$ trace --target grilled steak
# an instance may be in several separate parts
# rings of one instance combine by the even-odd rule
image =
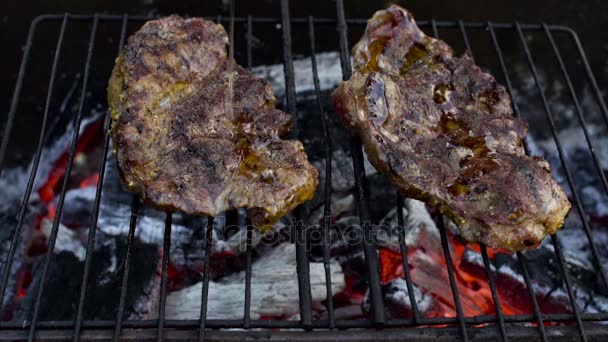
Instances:
[[[529,157],[524,154],[523,141],[527,128],[524,122],[514,118],[508,93],[491,75],[482,72],[469,55],[453,58],[451,48],[444,42],[427,36],[417,27],[411,14],[396,5],[379,11],[369,20],[365,34],[353,49],[354,69],[351,79],[342,83],[333,95],[336,109],[345,124],[361,137],[367,154],[373,165],[388,177],[404,195],[421,200],[438,207],[456,223],[465,239],[515,251],[533,247],[547,235],[559,229],[570,207],[567,196],[551,177],[548,162],[536,157]]]
[[[109,83],[108,95],[111,115],[113,120],[111,134],[122,179],[129,189],[141,195],[148,203],[165,210],[179,210],[190,214],[213,215],[232,208],[247,207],[253,224],[260,229],[266,228],[299,204],[312,198],[318,182],[318,172],[308,161],[300,141],[279,139],[289,130],[292,121],[290,115],[274,108],[275,100],[270,85],[239,66],[233,68],[233,95],[232,112],[226,102],[231,100],[227,95],[230,71],[226,50],[228,39],[223,27],[199,18],[185,19],[176,15],[148,22],[129,39],[122,53],[118,58]]]

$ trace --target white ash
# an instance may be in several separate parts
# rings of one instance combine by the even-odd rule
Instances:
[[[61,222],[69,227],[84,228],[88,229],[90,227],[92,214],[91,210],[96,196],[96,186],[88,186],[90,187],[72,189],[67,191],[65,195],[65,203],[62,210]],[[58,194],[53,201],[57,207],[60,197]]]
[[[33,203],[38,201],[38,190],[47,180],[51,172],[55,167],[55,163],[65,152],[69,147],[75,128],[73,124],[65,126],[65,132],[55,139],[44,146],[41,152],[41,157],[32,189],[29,202]],[[19,205],[24,195],[33,165],[33,159],[27,167],[18,167],[7,169],[3,169],[0,174],[0,195],[4,200],[5,204],[9,200],[10,205],[15,205],[14,200]],[[87,116],[82,119],[79,134],[83,133],[86,128],[100,118],[104,111],[92,110]]]
[[[405,234],[405,241],[408,247],[418,246],[421,235],[423,231],[435,238],[439,239],[439,232],[424,203],[413,199],[404,199],[404,204],[402,210]],[[395,207],[389,211],[387,215],[381,220],[379,226],[384,227],[393,228],[398,226],[397,208]],[[388,240],[383,243],[383,246],[399,251],[399,235],[392,234]]]
[[[346,153],[343,149],[339,149],[332,152],[332,176],[331,183],[332,192],[344,193],[350,191],[355,185],[353,166],[351,158]],[[325,184],[325,177],[326,159],[321,159],[313,162],[313,164],[319,171],[319,184]]]
[[[105,169],[105,176],[102,193],[98,223],[98,229],[106,234],[115,236],[120,235],[128,235],[130,225],[131,207],[133,195],[123,187],[118,172],[116,160],[111,147]],[[139,238],[142,242],[162,245],[164,236],[165,218],[165,213],[152,209],[141,204],[135,231],[135,236]],[[171,241],[183,241],[189,239],[193,230],[177,223],[172,224],[171,237]],[[201,218],[201,224],[206,224],[206,218]]]
[[[280,316],[297,314],[299,309],[298,298],[298,288],[296,268],[295,249],[294,244],[281,244],[253,263],[252,267],[251,290],[251,319],[258,319],[262,316]],[[245,282],[245,270],[237,274],[219,280],[209,282],[209,291],[207,313],[208,319],[239,319],[243,317]],[[166,315],[167,319],[198,319],[200,315],[201,292],[202,282],[172,293],[167,298]],[[318,302],[326,300],[325,273],[323,263],[311,262],[310,267],[311,293],[313,301]],[[343,290],[345,285],[342,270],[338,263],[331,262],[331,278],[333,293],[337,293]]]
[[[64,251],[71,252],[81,262],[85,260],[86,254],[86,249],[85,247],[78,237],[78,232],[70,229],[59,222],[58,227],[57,236],[53,252],[57,254]],[[48,242],[52,230],[53,222],[54,221],[44,218],[41,223],[41,231],[46,237]]]
[[[564,228],[557,233],[560,238],[564,258],[568,265],[575,266],[590,272],[597,272],[589,245],[589,241],[586,236],[581,227],[568,227],[567,222]],[[608,256],[608,251],[601,246],[608,246],[608,232],[594,228],[592,232],[593,240],[598,248],[601,263],[604,270],[608,270],[608,261],[606,261]],[[553,243],[551,239],[545,239],[540,248],[547,249],[550,253],[554,253]]]
[[[346,212],[351,211],[354,207],[354,195],[350,193],[344,196],[333,193],[331,195],[331,217],[339,217]],[[306,220],[312,224],[323,224],[325,204],[311,211]]]
[[[407,283],[403,278],[396,278],[389,283],[390,289],[385,296],[386,299],[394,301],[394,302],[401,303],[411,308],[411,305]],[[430,296],[425,294],[414,284],[412,284],[413,287],[415,300],[420,312],[424,312],[428,311],[431,307],[433,300]]]
[[[516,280],[520,283],[525,283],[525,279],[521,273],[520,275],[520,272],[515,270],[508,265],[506,264],[502,264],[495,270],[499,273],[504,274]]]
[[[466,263],[468,263],[479,266],[481,268],[485,269],[485,267],[482,255],[478,252],[468,248],[465,248],[464,253],[462,258],[468,262]],[[496,272],[496,268],[492,262],[490,261],[489,265],[492,272]]]
[[[100,230],[109,235],[128,235],[130,225],[129,218],[131,214],[131,207],[120,207],[106,208],[102,206],[99,223],[98,224]],[[135,236],[139,238],[142,242],[160,245],[163,243],[164,231],[165,223],[162,217],[139,216],[137,222],[135,232]],[[180,241],[184,240],[184,236],[190,236],[192,230],[186,227],[175,224],[172,224],[171,237],[172,241]],[[112,210],[111,216],[107,210]]]
[[[75,188],[66,192],[64,210],[62,214],[62,223],[71,226],[79,226],[79,232],[80,236],[87,231],[90,225],[91,212],[96,194],[96,187]],[[120,203],[105,201],[102,195],[102,201],[100,207],[100,212],[97,224],[98,231],[110,236],[127,236],[130,225],[131,206]],[[147,208],[141,210],[138,219],[135,232],[135,236],[145,243],[151,243],[159,246],[163,244],[165,221],[165,213]],[[171,240],[174,245],[192,239],[193,229],[173,223],[171,233]],[[111,177],[107,177],[104,183],[113,181]],[[59,196],[53,200],[57,203]],[[206,218],[200,220],[206,222]],[[86,237],[81,241],[86,241]]]
[[[407,282],[402,278],[396,278],[382,286],[382,290],[385,313],[389,319],[396,318],[404,318],[409,316],[413,309],[411,303],[407,286]],[[421,314],[431,314],[438,310],[437,305],[434,298],[420,290],[416,284],[412,284],[416,304]],[[365,295],[364,301],[362,305],[364,312],[371,312],[371,302],[370,295],[368,290]]]
[[[333,90],[342,80],[342,74],[339,53],[335,52],[327,52],[319,53],[315,55],[317,63],[320,86],[320,90]],[[252,68],[253,73],[257,76],[266,79],[271,83],[274,93],[277,98],[281,98],[285,96],[285,85],[284,68],[283,64],[276,64],[272,65],[263,65]],[[306,58],[293,60],[296,91],[297,93],[314,92],[314,88],[311,58]]]

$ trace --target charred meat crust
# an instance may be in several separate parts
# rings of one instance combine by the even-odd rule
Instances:
[[[386,10],[379,11],[369,20],[365,34],[353,48],[354,70],[351,79],[341,84],[333,94],[335,108],[345,125],[362,138],[370,162],[391,180],[405,196],[419,199],[439,208],[456,223],[465,239],[515,251],[531,248],[561,227],[570,207],[567,197],[551,176],[548,163],[540,158],[525,156],[523,146],[527,125],[514,117],[508,93],[492,76],[481,71],[469,56],[453,57],[451,48],[442,41],[426,36],[416,25],[412,15],[401,7],[393,5]]]
[[[113,121],[111,135],[122,180],[130,190],[142,196],[147,203],[164,210],[177,210],[196,215],[215,215],[229,209],[243,207],[248,209],[254,225],[262,230],[267,228],[302,202],[312,198],[318,182],[318,172],[309,162],[300,141],[280,139],[290,128],[291,116],[274,108],[275,101],[270,85],[239,66],[233,70],[234,83],[233,118],[225,114],[229,74],[226,33],[221,26],[199,18],[183,19],[176,15],[148,22],[129,39],[122,53],[117,59],[108,87],[108,100]]]

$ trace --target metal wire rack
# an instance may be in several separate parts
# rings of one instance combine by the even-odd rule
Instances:
[[[303,243],[296,246],[301,321],[255,320],[250,317],[251,289],[251,230],[247,234],[247,260],[243,318],[236,320],[207,319],[210,248],[206,248],[200,320],[166,320],[165,315],[167,274],[173,214],[166,213],[162,266],[159,318],[154,320],[125,320],[124,315],[134,236],[141,200],[134,195],[132,206],[120,299],[115,321],[92,321],[83,319],[83,309],[87,296],[87,284],[91,271],[91,253],[87,253],[75,321],[40,321],[38,317],[53,249],[55,245],[69,177],[79,136],[77,128],[71,140],[68,161],[42,272],[43,282],[37,290],[33,316],[27,322],[0,322],[0,340],[24,339],[33,340],[79,339],[94,340],[110,339],[173,340],[234,340],[240,338],[303,340],[344,338],[351,340],[367,340],[381,338],[396,338],[422,340],[441,338],[458,338],[462,340],[521,340],[533,338],[545,341],[558,336],[577,336],[584,341],[608,338],[608,332],[595,322],[608,320],[608,313],[589,314],[578,311],[558,234],[551,236],[572,310],[571,314],[542,314],[529,275],[525,253],[516,253],[534,310],[532,315],[505,315],[498,296],[486,248],[482,244],[481,251],[497,315],[469,317],[464,316],[456,282],[443,218],[438,220],[446,263],[457,314],[454,318],[423,318],[416,302],[409,271],[407,247],[402,238],[400,245],[413,316],[407,319],[387,319],[384,314],[376,247],[369,244],[363,245],[369,276],[372,320],[335,320],[331,283],[328,244],[324,244],[323,257],[326,271],[328,319],[313,319],[307,253]],[[486,31],[489,35],[509,93],[514,96],[509,72],[496,31],[516,31],[545,112],[547,123],[557,146],[561,164],[567,178],[575,208],[581,218],[596,268],[605,286],[608,282],[577,188],[567,163],[548,100],[524,33],[541,32],[549,42],[574,105],[604,191],[608,194],[608,184],[595,151],[575,89],[553,34],[566,35],[574,44],[604,119],[608,118],[608,111],[576,32],[566,27],[542,24],[445,21],[418,21],[421,27],[428,29],[437,37],[439,28],[458,30],[468,51],[474,55],[468,39],[468,30]],[[38,143],[7,261],[7,269],[3,270],[0,286],[0,303],[4,299],[11,267],[40,160],[56,81],[58,62],[65,51],[64,36],[72,22],[90,23],[88,50],[83,68],[82,90],[75,125],[80,128],[99,22],[115,23],[121,27],[117,53],[124,45],[128,23],[139,23],[153,18],[145,16],[107,15],[41,15],[31,23],[0,149],[0,173],[4,163],[27,70],[34,38],[41,23],[59,22],[61,26],[56,43]],[[247,66],[252,67],[252,39],[255,25],[281,23],[287,110],[294,114],[297,110],[292,49],[292,23],[297,31],[307,30],[316,101],[322,122],[326,158],[331,161],[332,149],[326,109],[322,100],[315,51],[315,25],[336,25],[343,79],[349,79],[351,72],[347,31],[349,26],[365,25],[366,19],[346,19],[343,1],[337,0],[337,18],[290,17],[288,0],[281,3],[281,18],[241,16],[233,20],[239,25],[244,25],[247,33],[246,48]],[[366,182],[361,142],[353,137],[350,145],[355,173],[357,210],[364,232],[369,232],[369,194]],[[103,158],[99,166],[99,177],[86,250],[93,251],[109,139],[106,133]],[[205,244],[211,244],[212,217],[208,219]],[[325,203],[330,203],[331,188],[328,181],[324,189]],[[570,325],[545,326],[546,322],[566,322]],[[327,162],[326,179],[331,179],[331,163]],[[399,226],[403,226],[402,210],[397,210]],[[403,199],[397,194],[396,207],[403,207]],[[331,206],[325,206],[324,216],[331,215]],[[239,328],[244,330],[227,332],[219,329]],[[105,133],[109,129],[110,121],[108,117],[105,122]],[[519,115],[517,103],[513,101],[515,115]],[[303,228],[298,233],[307,235]],[[218,19],[227,22],[230,18]]]

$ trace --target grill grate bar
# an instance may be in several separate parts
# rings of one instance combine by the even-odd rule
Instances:
[[[106,161],[109,141],[107,137],[104,143],[104,155],[100,167],[100,178],[98,183],[88,241],[83,280],[81,284],[80,299],[75,322],[63,321],[37,322],[37,317],[40,305],[40,299],[43,292],[46,275],[42,276],[42,286],[38,291],[34,311],[34,317],[31,322],[0,322],[0,329],[14,328],[23,329],[30,329],[30,341],[36,334],[36,329],[54,329],[60,327],[74,328],[74,341],[79,339],[82,328],[115,327],[115,340],[120,336],[121,328],[151,328],[158,327],[158,338],[162,340],[164,327],[171,328],[200,327],[200,338],[204,337],[205,328],[308,328],[364,328],[385,326],[396,327],[427,325],[460,324],[464,339],[468,339],[466,325],[497,323],[500,329],[506,323],[537,321],[542,341],[547,341],[544,322],[576,322],[578,331],[584,341],[587,337],[582,322],[608,320],[608,314],[592,314],[580,313],[574,302],[575,297],[558,236],[552,236],[555,251],[568,295],[573,309],[573,314],[551,314],[543,315],[540,311],[533,287],[530,280],[524,253],[517,253],[518,259],[534,308],[534,315],[520,315],[504,316],[500,309],[500,304],[490,268],[490,261],[487,255],[487,250],[482,245],[482,254],[497,311],[496,316],[485,315],[473,317],[465,317],[461,314],[454,318],[426,318],[417,316],[416,303],[408,273],[407,246],[400,240],[400,246],[403,256],[404,270],[414,314],[412,319],[393,319],[385,322],[381,295],[379,305],[382,318],[378,321],[376,314],[378,307],[374,307],[373,287],[380,289],[379,273],[372,271],[375,266],[378,271],[377,252],[375,246],[365,243],[364,250],[370,271],[370,294],[372,301],[373,320],[336,321],[331,303],[331,284],[329,263],[328,234],[328,227],[324,225],[324,258],[326,285],[328,296],[328,319],[320,320],[311,320],[309,325],[299,322],[252,320],[250,316],[251,256],[251,240],[253,231],[248,228],[247,235],[247,269],[249,280],[246,275],[245,310],[243,320],[206,320],[206,314],[209,274],[209,258],[213,223],[207,226],[205,252],[205,269],[200,321],[188,320],[181,321],[164,319],[164,309],[160,308],[158,320],[123,320],[129,272],[130,257],[139,207],[139,197],[134,197],[125,261],[121,297],[116,322],[108,321],[88,321],[83,319],[83,309],[86,298],[86,285],[90,270],[90,255],[93,250],[96,223],[99,212],[100,190],[103,183],[103,172]],[[348,43],[346,39],[346,23],[364,24],[365,20],[345,20],[343,2],[339,0],[337,5],[338,15],[337,19],[328,19],[307,17],[289,19],[288,0],[283,1],[282,18],[254,18],[250,16],[236,20],[247,24],[247,62],[250,67],[252,63],[251,44],[253,23],[275,23],[287,21],[287,25],[283,25],[283,37],[285,46],[289,45],[289,49],[284,50],[286,85],[288,107],[294,106],[292,113],[296,114],[295,91],[293,72],[293,60],[291,56],[291,46],[290,23],[308,24],[311,47],[311,57],[315,87],[315,93],[324,125],[324,136],[327,140],[327,144],[331,144],[326,126],[327,115],[323,110],[318,83],[318,73],[315,55],[314,24],[330,24],[337,23],[340,40],[341,63],[344,77],[350,76],[350,60],[343,57],[348,55]],[[510,94],[512,89],[502,55],[493,28],[517,29],[522,42],[526,55],[546,110],[548,121],[552,124],[550,109],[537,76],[531,55],[523,38],[522,29],[543,32],[547,35],[561,68],[563,76],[567,83],[589,148],[598,169],[599,163],[594,151],[594,147],[589,136],[582,110],[559,51],[550,31],[556,31],[570,34],[579,48],[579,52],[589,78],[596,91],[597,100],[606,118],[606,108],[577,36],[576,33],[565,27],[540,25],[476,23],[421,21],[419,26],[430,25],[436,34],[437,27],[460,28],[464,35],[465,45],[470,49],[464,28],[488,28],[494,44]],[[28,35],[29,46],[32,44],[36,26],[39,22],[47,20],[63,20],[59,41],[56,49],[48,91],[39,148],[34,156],[32,172],[25,192],[18,222],[9,251],[7,266],[5,270],[0,297],[1,303],[8,281],[11,264],[16,253],[15,249],[24,221],[25,209],[32,191],[39,162],[48,113],[53,91],[54,81],[64,33],[68,21],[76,21],[93,20],[96,26],[98,21],[105,20],[115,21],[122,20],[123,24],[120,47],[126,32],[126,25],[131,18],[123,16],[96,15],[92,16],[68,15],[60,16],[41,16],[33,22]],[[365,238],[371,236],[371,227],[365,217],[369,218],[367,197],[368,193],[364,178],[354,177],[358,181],[355,195],[359,195],[356,203]],[[582,217],[583,225],[596,262],[601,265],[588,224],[578,200],[578,194],[571,178],[567,178]],[[22,80],[18,79],[15,88],[2,144],[5,145],[12,130],[12,111],[16,111]],[[356,175],[365,177],[360,141],[354,141],[352,145],[358,149],[353,148],[353,163]],[[442,244],[451,280],[455,278],[444,222],[441,222]],[[161,308],[166,292],[167,263],[163,255],[163,269],[161,291]],[[451,281],[454,298],[457,308],[461,306],[456,283]],[[51,240],[57,237],[58,222],[61,218],[61,209],[52,229]],[[45,273],[50,264],[54,241],[49,246],[45,268]],[[20,68],[25,69],[29,52],[27,42]],[[303,239],[304,255],[299,257],[308,266],[306,251],[306,240]],[[402,215],[403,199],[397,198],[398,213]],[[562,152],[554,126],[552,128],[558,151]],[[568,166],[560,153],[560,162],[568,175]],[[4,156],[2,149],[7,146],[0,146],[0,173]],[[60,198],[65,196],[65,181],[70,172],[68,168]],[[604,190],[608,193],[605,177],[601,174]],[[324,213],[326,218],[331,212],[331,207],[327,205]],[[310,289],[308,271],[303,279]],[[599,266],[604,283],[606,286],[606,277],[603,269]],[[164,244],[170,243],[170,234],[165,234]],[[111,122],[107,117],[104,127],[106,132]],[[77,119],[82,114],[82,97]],[[513,100],[514,112],[518,115],[517,104]],[[24,78],[25,72],[20,70],[20,77]],[[404,217],[398,218],[402,227]],[[229,19],[218,17],[219,22]],[[87,57],[87,64],[90,63],[90,53]],[[329,179],[331,179],[331,163],[329,170]],[[298,227],[298,235],[304,230]],[[504,340],[507,335],[500,331]],[[85,82],[81,87],[86,88],[86,71]],[[326,184],[329,188],[331,196],[331,184]],[[332,145],[328,145],[330,155]],[[92,50],[92,41],[88,48]],[[290,86],[293,93],[289,94]],[[290,102],[290,95],[294,101]]]
[[[64,14],[59,35],[56,46],[48,88],[42,124],[39,139],[30,174],[22,202],[16,228],[13,234],[6,262],[5,263],[5,268],[0,289],[0,307],[4,301],[4,297],[16,249],[23,225],[26,212],[39,164],[47,128],[48,118],[51,101],[53,94],[55,82],[57,74],[57,68],[62,47],[68,20],[68,15]]]
[[[441,243],[448,271],[449,279],[454,301],[456,308],[458,321],[464,342],[469,340],[469,339],[465,323],[463,309],[460,300],[460,295],[455,278],[455,275],[453,267],[449,244],[446,233],[445,222],[443,215],[439,214],[437,221],[438,221],[441,238]],[[436,21],[432,18],[431,22],[431,26],[434,37],[438,39],[439,37]]]
[[[422,325],[437,326],[459,324],[458,317],[422,317],[418,323],[409,318],[387,320],[385,327],[418,327]],[[297,321],[269,320],[258,319],[251,321],[251,329],[301,329],[301,323]],[[210,329],[237,329],[242,328],[242,319],[208,319],[205,326]],[[374,328],[376,323],[367,319],[356,319],[352,320],[342,319],[335,319],[336,329],[360,328]],[[125,320],[121,323],[123,328],[133,329],[157,328],[158,319],[148,319],[146,320]],[[472,326],[491,323],[497,323],[496,315],[464,316],[464,323]],[[165,328],[190,328],[194,329],[200,327],[200,320],[165,320]],[[565,323],[575,323],[575,315],[570,313],[542,315],[545,322]],[[73,327],[73,321],[42,321],[37,324],[37,329],[43,330]],[[83,320],[83,328],[113,328],[116,322],[109,320]],[[505,316],[505,323],[509,324],[520,323],[529,323],[535,319],[534,314],[522,314]],[[586,323],[608,321],[608,313],[580,313],[581,320]],[[0,329],[4,330],[13,329],[25,329],[30,327],[31,321],[9,322],[0,322]],[[326,329],[329,323],[326,319],[313,320],[313,329]]]
[[[253,54],[252,55],[252,50],[253,42],[252,44],[253,36],[253,19],[251,15],[250,14],[247,18],[246,35],[246,51],[247,63],[247,67],[250,68],[253,66],[252,58]]]
[[[586,334],[584,329],[578,308],[577,308],[575,299],[570,282],[569,276],[565,264],[564,258],[559,239],[557,234],[553,234],[551,237],[555,253],[558,255],[558,261],[563,279],[566,287],[567,292],[576,321],[579,334],[582,340],[586,342],[587,340]]]
[[[214,222],[214,218],[208,215],[206,228],[204,249],[205,253],[204,258],[204,264],[203,279],[201,301],[199,325],[199,333],[198,340],[202,342],[205,337],[205,330],[207,322],[207,313],[208,293],[209,287],[210,269],[209,271],[210,264],[210,260],[212,245],[212,239]]]
[[[172,213],[168,212],[166,214],[164,235],[163,244],[163,254],[162,263],[161,280],[159,298],[160,302],[158,316],[159,314],[158,324],[157,341],[161,342],[165,339],[163,333],[165,321],[165,315],[167,283],[168,264],[169,262],[171,242],[172,217]]]
[[[399,241],[400,251],[401,253],[405,280],[408,291],[408,295],[412,309],[414,322],[420,322],[420,313],[418,305],[416,299],[411,278],[408,256],[408,249],[407,244],[405,240],[406,234],[404,222],[403,211],[403,198],[397,191],[396,195],[397,213],[398,226],[400,230]]]
[[[486,246],[484,244],[480,244],[481,253],[487,275],[489,286],[490,284],[491,293],[495,306],[497,319],[498,323],[499,332],[501,336],[501,340],[505,342],[508,340],[504,321],[504,315],[502,311],[501,303],[498,295],[496,286],[494,278],[492,272],[491,266],[488,255]]]
[[[545,110],[548,122],[551,129],[561,164],[568,182],[576,208],[583,224],[583,229],[587,238],[595,266],[600,274],[605,286],[608,286],[605,273],[602,266],[602,262],[589,227],[589,223],[578,194],[578,190],[566,161],[565,154],[562,148],[561,142],[553,121],[553,115],[547,99],[533,61],[528,44],[525,39],[520,26],[517,22],[515,26],[519,35],[520,40],[524,49],[529,66]]]
[[[574,312],[574,317],[577,323],[579,334],[583,340],[587,340],[581,322],[581,318],[576,306],[573,295],[570,289],[567,271],[563,258],[563,254],[559,253],[559,245],[557,249],[554,247],[560,268],[560,273],[564,279],[570,301],[571,306]],[[547,111],[548,105],[544,96],[544,93],[540,85],[534,64],[533,64],[530,52],[522,34],[521,27],[517,22],[514,25],[518,33],[528,61],[528,64],[531,70],[542,99]],[[512,96],[512,89],[508,72],[505,66],[501,51],[490,23],[488,22],[494,45],[499,56],[504,76],[507,81],[508,89],[511,96]],[[537,315],[537,321],[542,322],[542,316],[536,313],[541,311],[535,308],[535,315]],[[515,101],[512,101],[515,111],[516,116],[519,117],[519,113]],[[555,133],[555,128],[552,124],[552,131],[556,140],[556,144],[559,146],[559,142]],[[525,151],[527,155],[531,154],[526,143],[524,145]],[[546,111],[547,117],[550,123],[553,123],[550,113]],[[520,259],[520,263],[523,269],[526,268],[524,259]],[[527,285],[533,297],[534,292],[533,287],[528,284]],[[541,328],[541,335],[546,339],[544,328]],[[551,237],[554,242],[556,238],[556,233],[551,236]],[[517,254],[519,257],[523,256],[522,252]],[[535,299],[533,299],[533,303],[537,304]]]
[[[300,311],[302,327],[306,329],[310,329],[312,324],[312,300],[310,279],[309,264],[307,249],[307,228],[302,221],[302,205],[294,210],[294,216],[296,220],[295,232],[296,262]],[[291,134],[295,137],[299,137],[296,91],[295,93],[295,79],[292,52],[291,30],[289,10],[289,0],[281,0],[281,12],[283,51],[283,59],[285,80],[286,98],[288,111],[293,117],[294,122]]]
[[[84,305],[86,297],[86,288],[92,263],[92,254],[94,250],[94,245],[102,191],[108,152],[109,148],[110,138],[108,133],[111,125],[111,117],[108,113],[104,127],[104,144],[102,156],[102,161],[99,168],[99,179],[97,185],[95,199],[92,212],[91,224],[89,230],[85,259],[85,263],[82,280],[79,300],[75,322],[74,334],[73,341],[76,342],[80,340],[80,336],[82,324]],[[128,16],[124,14],[123,18],[118,48],[118,54],[120,54],[126,37],[126,32],[128,20]]]
[[[573,179],[568,165],[565,158],[565,154],[554,123],[552,112],[547,100],[527,43],[523,35],[520,25],[516,23],[516,28],[526,56],[527,62],[532,73],[537,88],[544,107],[545,114],[556,145],[562,168],[566,176],[576,208],[583,224],[583,229],[586,235],[592,254],[595,266],[600,273],[604,282],[604,284],[608,286],[601,264],[601,259],[598,251],[593,239],[588,222],[588,220],[581,203],[578,194],[578,189]]]
[[[529,49],[522,32],[520,24],[516,22],[514,25],[518,34],[527,59],[528,65],[531,71],[545,108],[545,112],[548,120],[560,155],[560,159],[565,170],[567,170],[567,166],[562,158],[561,147],[559,140],[557,136],[553,122],[551,113],[538,77]],[[564,280],[570,301],[571,306],[573,310],[581,338],[586,341],[586,337],[582,326],[579,312],[578,312],[574,298],[569,286],[568,273],[563,260],[563,255],[557,251],[559,251],[559,246],[556,248],[554,244],[555,251],[560,268],[560,272]],[[551,236],[553,241],[555,241],[556,233]],[[569,184],[572,190],[573,183],[569,180]],[[526,146],[526,153],[529,154],[529,151]],[[585,224],[586,220],[583,215],[583,221]],[[507,73],[504,77],[508,78]],[[575,191],[572,192],[575,196]]]
[[[34,340],[36,327],[42,298],[46,285],[47,277],[59,229],[60,221],[65,201],[67,188],[72,168],[82,120],[82,116],[89,76],[91,61],[94,47],[98,24],[98,19],[95,15],[89,39],[87,55],[85,64],[83,81],[76,120],[74,126],[74,133],[70,144],[68,160],[66,166],[62,186],[50,235],[48,239],[48,249],[45,258],[40,284],[37,290],[32,319],[28,339],[30,342]]]
[[[14,89],[8,114],[7,122],[4,131],[2,142],[0,146],[0,176],[2,175],[3,165],[11,135],[13,128],[15,117],[24,79],[25,79],[25,71],[27,67],[34,35],[37,25],[42,20],[38,19],[35,19],[30,26],[23,51],[23,55],[17,78],[16,84]],[[0,306],[2,302],[2,299],[0,299]]]
[[[277,17],[270,17],[256,16],[252,18],[254,23],[265,24],[281,23],[282,19]],[[122,22],[123,15],[113,14],[97,14],[100,21],[117,22]],[[458,28],[458,21],[452,20],[435,20],[437,28]],[[39,21],[61,21],[64,14],[44,14],[35,19]],[[144,22],[152,19],[159,18],[158,14],[154,15],[138,15],[129,16],[129,20],[135,22]],[[332,18],[314,17],[314,23],[319,24],[335,25],[340,23],[337,18]],[[487,23],[484,21],[468,21],[464,23],[465,28],[484,29]],[[93,19],[94,15],[88,14],[70,14],[70,20],[75,21],[89,21]],[[345,24],[363,25],[367,24],[368,19],[356,18],[344,18]],[[540,31],[544,30],[542,24],[532,24],[520,23],[521,29]],[[291,17],[291,24],[308,24],[308,16],[305,17]],[[496,29],[513,29],[515,25],[512,23],[492,23]],[[565,32],[574,33],[571,29],[565,26],[557,25],[549,25],[549,29]],[[231,18],[224,18],[220,15],[214,17],[210,16],[202,16],[207,20],[216,20],[219,16],[220,22],[228,22]],[[431,20],[418,20],[416,24],[420,27],[426,27],[431,25]],[[247,21],[247,16],[234,18],[235,23],[243,23]],[[582,46],[579,50],[583,51]]]
[[[331,277],[331,267],[329,262],[330,252],[330,247],[331,201],[332,175],[332,143],[328,126],[328,118],[321,101],[320,84],[316,56],[315,30],[313,17],[309,17],[309,23],[308,27],[311,58],[311,63],[315,96],[318,108],[321,118],[325,151],[325,173],[324,196],[323,237],[323,260],[325,275],[327,305],[329,328],[332,329],[335,327],[335,323]]]
[[[546,116],[557,148],[561,164],[566,176],[578,212],[582,222],[585,233],[587,237],[595,265],[599,272],[604,277],[598,252],[592,237],[585,213],[579,200],[577,188],[573,180],[562,149],[561,144],[553,119],[551,110],[548,103],[527,43],[523,35],[520,25],[517,22],[515,25],[526,56],[526,58],[544,107]],[[559,245],[556,245],[557,240],[557,234],[553,234],[552,239],[558,259],[573,311],[574,311],[576,319],[582,339],[586,340],[582,324],[580,324],[580,318],[574,297],[571,291],[568,278],[568,274]]]
[[[521,252],[517,252],[517,259],[523,275],[526,286],[528,288],[531,301],[532,301],[534,314],[535,319],[536,319],[541,339],[544,342],[548,341],[544,326],[543,318],[541,313],[534,288],[531,282],[525,257]]]
[[[245,280],[244,309],[243,326],[245,329],[249,329],[251,319],[250,315],[251,309],[250,310],[251,302],[251,287],[252,265],[252,241],[253,227],[249,224],[247,225],[246,248],[246,271]],[[250,70],[252,67],[252,50],[253,28],[252,16],[248,16],[246,32],[247,30],[246,43],[247,66]]]
[[[538,326],[542,341],[546,342],[547,340],[542,314],[539,307],[534,288],[530,280],[524,254],[520,252],[517,252],[517,258],[523,274],[525,283],[528,290],[533,305],[534,315],[538,324]],[[513,91],[504,60],[501,47],[498,42],[492,23],[488,21],[487,26],[501,69],[501,71],[505,80],[508,93],[513,99]],[[511,101],[515,117],[520,118],[519,110],[516,101]],[[530,154],[527,145],[526,138],[524,138],[524,150],[527,156]]]
[[[123,277],[121,285],[121,291],[113,335],[113,341],[118,341],[122,325],[126,300],[126,295],[128,282],[133,241],[139,213],[140,203],[139,196],[133,196],[131,208],[131,213],[127,243],[125,257],[123,265]]]
[[[460,296],[458,288],[456,283],[454,271],[446,233],[446,229],[443,215],[438,215],[437,221],[438,223],[441,239],[441,243],[448,272],[449,279],[457,314],[457,321],[459,325],[464,342],[469,340],[469,339],[465,323],[465,319],[462,306],[460,300]]]
[[[377,327],[385,324],[384,312],[379,270],[377,250],[373,244],[371,223],[369,217],[369,198],[368,189],[363,161],[362,146],[360,139],[356,137],[352,137],[350,141],[353,165],[356,191],[355,192],[355,201],[362,232],[362,239],[364,255],[367,265],[369,273],[369,285],[371,301],[371,306],[374,323]],[[343,0],[336,0],[338,21],[337,28],[339,33],[340,57],[342,70],[343,80],[348,80],[351,76],[352,71],[350,61],[350,56],[348,49],[347,24],[345,18],[345,13]]]
[[[243,325],[245,329],[249,329],[251,320],[251,287],[252,265],[252,241],[253,227],[250,225],[247,226],[246,249],[246,268],[245,289]]]
[[[552,35],[546,24],[543,24],[544,30],[560,66],[561,71],[568,88],[577,113],[577,117],[581,126],[597,172],[600,178],[603,188],[608,196],[608,183],[598,158],[595,152],[595,148],[590,136],[581,106],[566,68],[561,55]],[[608,285],[604,272],[601,272],[604,283],[604,285]]]
[[[601,180],[602,185],[607,195],[608,195],[608,184],[600,163],[595,151],[594,145],[591,140],[578,98],[575,91],[558,48],[548,27],[544,23],[545,32],[549,40],[559,64],[563,75],[570,92],[572,100],[575,105],[577,116],[582,129],[597,172]],[[604,284],[608,289],[608,281],[604,270],[602,264],[599,260],[599,253],[597,257],[598,264],[597,266]],[[593,252],[597,254],[595,250],[595,246],[592,241],[591,233],[586,232],[589,242]],[[576,190],[572,188],[573,192]],[[588,230],[588,227],[584,229]]]
[[[601,109],[602,116],[606,124],[608,125],[608,109],[593,73],[579,38],[576,32],[569,28],[565,28],[565,31],[569,33],[576,45],[588,79],[591,84],[594,94],[599,105]],[[543,24],[544,28],[552,29],[550,25]],[[520,24],[522,28],[523,28],[523,24]]]
[[[492,298],[494,302],[495,306],[498,325],[500,335],[503,342],[505,342],[508,340],[504,321],[504,316],[499,296],[498,295],[496,286],[495,281],[493,277],[490,262],[485,244],[480,243],[480,248],[484,265],[487,275],[488,281],[491,291]],[[464,26],[463,22],[459,19],[458,24],[466,49],[469,53],[472,59],[474,60],[474,56],[468,37],[468,35]]]

